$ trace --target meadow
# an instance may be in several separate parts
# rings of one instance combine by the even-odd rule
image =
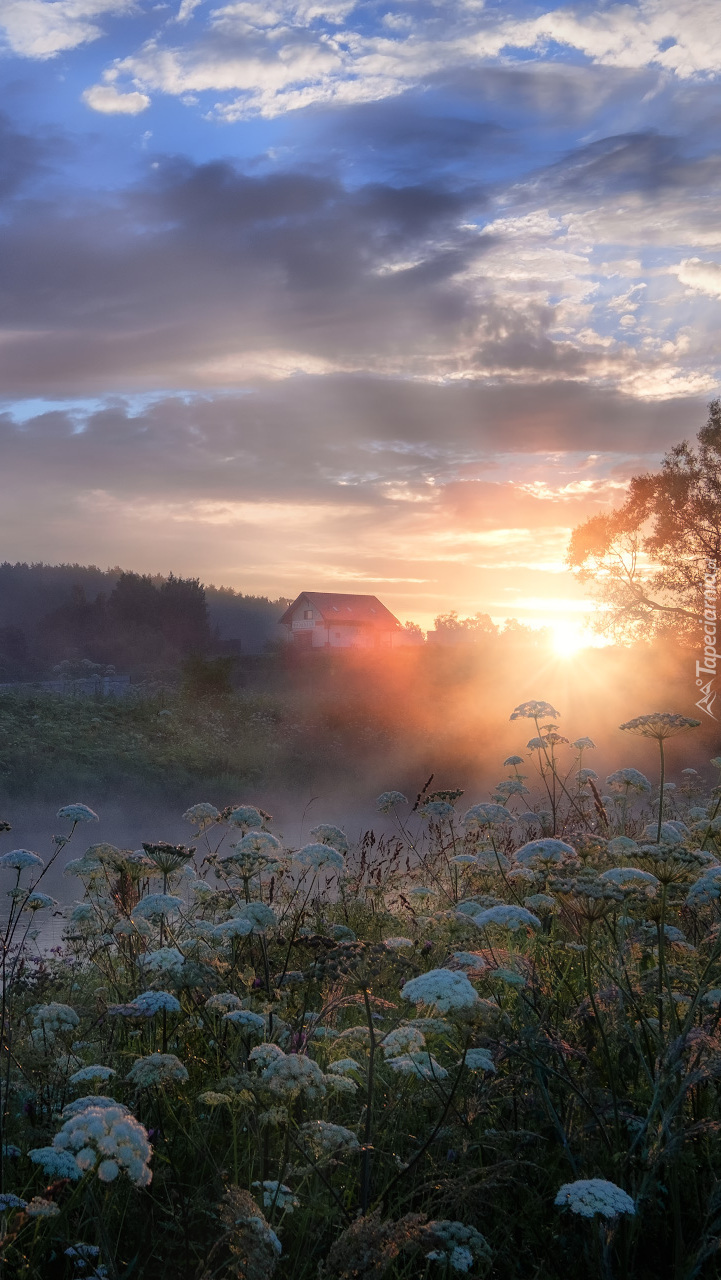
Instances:
[[[186,812],[188,844],[148,841],[135,852],[89,842],[96,815],[85,803],[62,805],[49,857],[14,847],[8,830],[0,867],[10,905],[1,954],[2,1274],[24,1280],[151,1277],[217,1280],[492,1277],[546,1280],[577,1275],[685,1280],[717,1274],[721,1229],[719,1129],[721,1057],[721,758],[700,769],[668,764],[668,741],[690,746],[700,726],[687,716],[658,712],[623,721],[624,760],[604,778],[592,766],[598,750],[587,736],[569,742],[550,703],[525,702],[510,715],[517,744],[486,798],[427,787],[417,796],[387,790],[377,798],[378,821],[356,847],[336,824],[317,823],[299,848],[274,836],[272,817],[255,804],[195,802]],[[42,882],[59,862],[77,893],[65,916],[63,946],[42,947],[42,919],[59,909]],[[635,767],[641,745],[656,752],[654,769]]]

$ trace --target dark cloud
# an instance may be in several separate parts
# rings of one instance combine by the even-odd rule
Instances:
[[[457,110],[431,92],[420,94],[410,91],[389,101],[355,104],[330,113],[311,108],[306,111],[307,135],[303,145],[312,153],[328,155],[331,160],[348,163],[352,170],[372,169],[416,181],[419,173],[467,176],[469,164],[483,173],[484,164],[523,150],[525,145],[519,132],[492,118],[478,117],[485,104],[460,104]]]
[[[37,415],[19,427],[6,414],[0,421],[4,481],[10,486],[32,488],[43,472],[54,488],[102,489],[123,497],[194,497],[255,501],[290,498],[308,500],[387,503],[383,485],[401,483],[422,488],[432,477],[458,513],[485,492],[461,478],[471,472],[491,473],[499,453],[534,451],[542,439],[544,453],[565,452],[626,451],[630,439],[639,457],[657,455],[683,435],[693,435],[705,418],[703,403],[694,399],[652,404],[570,383],[485,388],[474,384],[426,385],[361,377],[295,378],[241,395],[161,398],[137,413],[121,403],[86,415],[59,411]]]
[[[146,183],[94,204],[72,201],[22,206],[3,232],[4,275],[0,319],[15,332],[4,347],[0,364],[4,393],[19,395],[131,387],[198,382],[191,365],[225,353],[285,349],[340,363],[374,360],[391,350],[397,353],[442,349],[460,339],[468,314],[467,289],[454,280],[491,246],[459,223],[484,203],[476,184],[462,191],[420,184],[398,187],[375,183],[351,190],[328,178],[294,172],[261,176],[244,174],[226,162],[201,165],[171,160]],[[399,257],[424,264],[416,271],[382,272]]]
[[[572,151],[562,161],[545,170],[545,184],[552,186],[558,195],[581,196],[586,200],[630,193],[648,196],[669,191],[699,192],[721,177],[721,156],[717,154],[691,158],[683,154],[683,146],[679,138],[647,132],[608,137]]]
[[[19,131],[5,113],[0,112],[0,202],[19,194],[33,179],[48,171],[52,159],[58,151],[67,153],[68,146],[66,141],[55,136],[35,136]]]

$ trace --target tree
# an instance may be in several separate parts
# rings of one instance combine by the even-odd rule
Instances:
[[[566,560],[580,582],[591,585],[602,608],[595,622],[599,629],[622,640],[659,635],[696,636],[704,611],[704,593],[707,573],[714,577],[721,554],[721,399],[710,402],[707,422],[698,433],[696,449],[684,441],[665,454],[660,471],[632,477],[626,502],[615,511],[594,516],[573,531]]]
[[[160,606],[159,593],[150,576],[129,572],[122,572],[108,600],[108,612],[114,622],[125,628],[129,626],[157,628]]]
[[[211,634],[204,586],[196,579],[183,579],[171,573],[162,583],[158,593],[160,626],[167,640],[183,654],[201,653],[207,649],[211,641]]]
[[[497,628],[488,614],[476,613],[473,617],[459,618],[457,611],[453,610],[446,614],[439,615],[434,619],[435,631],[443,633],[443,638],[451,642],[465,643],[478,641],[481,637],[497,634]]]

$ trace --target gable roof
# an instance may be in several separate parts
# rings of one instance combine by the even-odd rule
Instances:
[[[402,625],[389,610],[374,595],[366,595],[310,591],[301,593],[280,618],[279,623],[291,623],[294,611],[304,603],[317,609],[326,624],[351,623],[380,626],[386,629],[397,629]]]

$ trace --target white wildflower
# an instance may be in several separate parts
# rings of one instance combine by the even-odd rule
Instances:
[[[428,1051],[423,1052],[414,1052],[387,1059],[386,1063],[393,1070],[398,1073],[409,1075],[425,1080],[442,1080],[447,1078],[448,1073],[433,1057]]]
[[[423,1050],[426,1044],[424,1035],[418,1028],[407,1026],[400,1026],[386,1034],[381,1042],[381,1047],[386,1057],[409,1052],[411,1053]]]
[[[233,809],[230,814],[228,820],[231,824],[241,828],[252,829],[261,829],[263,826],[263,818],[260,812],[254,806],[246,805],[240,805]]]
[[[358,1084],[348,1076],[337,1074],[331,1074],[324,1077],[325,1082],[332,1091],[352,1095],[356,1093],[358,1088]]]
[[[270,1090],[282,1096],[293,1097],[301,1095],[309,1101],[324,1097],[326,1090],[323,1074],[315,1061],[295,1053],[277,1058],[266,1067],[262,1075],[262,1081]]]
[[[189,1077],[186,1068],[174,1054],[162,1054],[157,1052],[137,1060],[125,1078],[140,1088],[144,1088],[159,1085],[165,1086],[186,1082]]]
[[[558,1206],[568,1207],[575,1214],[589,1218],[597,1214],[607,1218],[612,1218],[622,1214],[635,1214],[635,1203],[629,1195],[614,1183],[601,1179],[593,1178],[580,1180],[562,1185],[557,1194],[554,1203]]]
[[[162,947],[139,957],[139,961],[146,972],[153,974],[168,973],[177,974],[185,963],[185,958],[176,947]]]
[[[253,1188],[263,1188],[263,1208],[275,1207],[290,1214],[296,1208],[300,1206],[300,1202],[289,1187],[276,1181],[266,1180],[262,1182],[257,1181],[253,1182]]]
[[[452,958],[460,968],[474,971],[479,971],[487,968],[487,961],[479,953],[461,951],[453,952]]]
[[[70,860],[66,865],[63,873],[65,876],[92,877],[97,876],[103,872],[103,866],[101,862],[94,858],[88,858],[86,854],[80,858]]]
[[[0,1213],[6,1213],[6,1212],[25,1208],[27,1203],[25,1200],[11,1193],[0,1194]]]
[[[341,872],[345,871],[345,860],[342,854],[329,845],[318,843],[313,843],[305,846],[294,855],[294,860],[302,866],[320,870]]]
[[[235,994],[227,992],[211,995],[205,1002],[204,1008],[211,1012],[223,1013],[242,1008],[242,1000]]]
[[[300,1131],[318,1157],[357,1150],[359,1146],[358,1138],[353,1131],[342,1126],[321,1120],[315,1120],[303,1124]]]
[[[340,942],[349,941],[356,941],[357,936],[353,930],[344,925],[339,924],[335,924],[330,927],[330,935],[334,941]]]
[[[683,823],[673,820],[662,822],[660,844],[667,846],[675,846],[681,844],[685,835],[689,834],[688,829]],[[655,841],[657,834],[657,823],[650,823],[644,829],[644,838],[650,841]]]
[[[538,700],[531,700],[523,703],[516,707],[510,717],[511,721],[521,718],[531,718],[536,720],[550,718],[555,720],[559,718],[560,714],[554,709],[550,703]]]
[[[249,831],[232,848],[231,852],[223,858],[223,866],[233,866],[240,876],[249,879],[261,873],[269,867],[275,867],[282,854],[282,847],[279,840],[267,831]]]
[[[223,1017],[223,1021],[228,1023],[239,1030],[262,1036],[265,1032],[266,1023],[264,1017],[252,1011],[243,1009],[229,1011]]]
[[[41,909],[52,909],[58,906],[57,901],[50,896],[41,892],[35,891],[26,898],[23,906],[25,910],[35,911]]]
[[[601,873],[599,880],[617,885],[623,889],[643,889],[649,896],[656,892],[660,881],[652,873],[631,867],[616,867]]]
[[[43,860],[40,856],[28,850],[22,849],[16,849],[0,855],[0,869],[7,868],[20,871],[29,867],[41,867],[44,865]]]
[[[231,1105],[232,1101],[231,1095],[224,1093],[213,1091],[207,1091],[197,1096],[197,1101],[202,1105],[212,1107],[223,1105]]]
[[[362,1070],[359,1064],[352,1058],[343,1058],[330,1063],[328,1067],[328,1072],[334,1075],[343,1076],[353,1072],[361,1072]]]
[[[441,1018],[425,1017],[417,1017],[405,1020],[404,1025],[415,1027],[423,1031],[424,1034],[442,1034],[448,1031],[452,1026],[450,1022]]]
[[[475,826],[498,825],[512,824],[514,820],[513,814],[504,806],[494,803],[479,803],[468,809],[463,818],[463,823],[466,828],[471,828]]]
[[[86,1265],[97,1261],[100,1255],[99,1247],[80,1242],[65,1249],[64,1254],[73,1261],[78,1271],[84,1273]],[[104,1280],[106,1269],[101,1266],[95,1271],[94,1275],[89,1276],[89,1280]]]
[[[453,804],[440,799],[432,799],[427,801],[420,806],[418,811],[421,816],[434,820],[439,821],[450,818],[455,815],[455,810]]]
[[[145,896],[133,909],[131,916],[132,920],[139,919],[155,920],[176,913],[183,905],[183,900],[176,896],[163,893],[156,893]]]
[[[217,808],[211,804],[206,802],[200,802],[189,807],[182,816],[184,820],[197,827],[200,831],[204,830],[207,826],[219,821],[221,816]]]
[[[277,1045],[273,1043],[264,1043],[251,1050],[249,1057],[250,1061],[257,1063],[261,1070],[263,1070],[276,1061],[285,1058],[283,1050]]]
[[[513,905],[499,905],[485,910],[473,917],[473,922],[481,929],[491,924],[495,924],[515,931],[524,926],[529,926],[535,928],[541,928],[541,921],[536,915],[524,908]]]
[[[522,867],[539,868],[547,868],[558,865],[564,862],[576,860],[577,856],[572,846],[556,838],[542,838],[525,844],[515,853],[515,862]]]
[[[59,1216],[60,1212],[59,1206],[54,1202],[38,1196],[34,1196],[26,1205],[25,1212],[29,1218],[50,1218]]]
[[[69,1083],[72,1084],[90,1083],[96,1081],[106,1082],[116,1074],[115,1070],[107,1066],[99,1065],[93,1065],[82,1068],[69,1077]]]
[[[475,1229],[457,1221],[440,1220],[427,1223],[426,1232],[442,1246],[433,1250],[426,1255],[428,1260],[441,1262],[449,1266],[451,1270],[459,1271],[464,1273],[469,1271],[477,1257],[487,1262],[491,1257],[491,1251],[484,1237]]]
[[[381,794],[376,801],[379,812],[388,814],[400,805],[409,803],[404,795],[398,791],[389,791]]]
[[[79,803],[74,803],[69,805],[61,807],[58,811],[56,817],[63,819],[67,819],[75,823],[84,823],[88,822],[99,821],[98,815],[86,805]]]
[[[182,1010],[178,1000],[171,992],[150,990],[137,995],[129,1007],[143,1017],[151,1018],[162,1012],[171,1013],[178,1013]]]
[[[348,839],[344,832],[339,828],[331,824],[320,824],[313,828],[309,833],[313,840],[319,843],[327,845],[335,849],[342,854],[347,854],[349,849],[349,844]]]
[[[651,783],[641,772],[634,768],[620,768],[606,778],[607,785],[619,790],[625,788],[626,792],[634,791],[640,794],[651,792]]]
[[[492,1057],[488,1050],[481,1048],[472,1048],[467,1050],[465,1058],[465,1066],[471,1071],[496,1072],[496,1067]]]
[[[446,969],[435,969],[410,980],[401,990],[402,997],[419,1005],[429,1005],[441,1013],[471,1009],[478,1001],[479,997],[464,973],[451,971]]]
[[[136,1186],[149,1186],[152,1176],[148,1163],[152,1154],[146,1129],[123,1105],[109,1100],[111,1104],[102,1107],[90,1106],[69,1117],[53,1140],[53,1147],[60,1152],[73,1155],[78,1169],[84,1172],[94,1168],[101,1181],[111,1182],[123,1171]]]
[[[223,941],[235,938],[244,938],[249,936],[253,931],[254,927],[252,919],[244,917],[235,917],[227,921],[214,927],[211,935],[217,940]]]
[[[689,906],[700,906],[707,905],[721,896],[721,867],[709,867],[690,888],[686,901]]]
[[[73,1155],[69,1152],[57,1149],[52,1145],[28,1151],[28,1155],[31,1161],[41,1167],[47,1178],[66,1178],[72,1181],[77,1181],[81,1178],[83,1173]]]
[[[250,922],[252,933],[257,934],[262,934],[268,929],[274,927],[277,922],[275,914],[270,906],[260,901],[246,903],[233,915],[237,919]]]
[[[83,923],[95,920],[95,910],[92,904],[88,902],[81,902],[74,905],[70,913],[69,919],[73,923]]]
[[[79,1024],[80,1019],[76,1012],[69,1006],[55,1002],[37,1007],[33,1012],[33,1026],[38,1035],[38,1039],[44,1038],[48,1043],[52,1043],[57,1034],[67,1033],[75,1029]]]
[[[626,836],[617,836],[608,841],[607,852],[614,857],[623,856],[627,857],[631,856],[637,852],[638,848],[637,842]]]
[[[544,914],[554,914],[558,912],[559,908],[557,901],[548,894],[540,893],[528,895],[524,900],[524,906],[533,913]]]

